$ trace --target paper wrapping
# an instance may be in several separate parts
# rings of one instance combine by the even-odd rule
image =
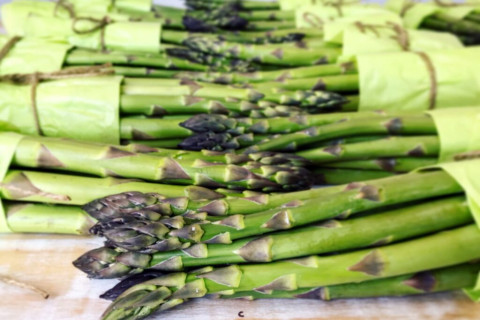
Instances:
[[[379,15],[383,15],[389,19],[396,19],[398,15],[383,8],[378,5],[372,4],[344,4],[341,8],[341,10],[334,6],[326,4],[318,4],[314,5],[307,5],[299,7],[295,12],[296,18],[296,24],[297,28],[321,28],[326,22],[330,23],[333,21],[339,20],[352,22],[360,19],[360,17],[367,19],[366,16]]]
[[[23,137],[23,136],[15,133],[7,132],[0,132],[0,152],[2,156],[0,158],[0,181],[3,181],[12,161],[14,154],[18,144]],[[0,233],[7,233],[12,232],[8,224],[6,216],[1,199],[0,200]]]
[[[428,113],[433,119],[437,128],[440,144],[440,151],[439,162],[445,162],[454,160],[455,156],[464,152],[480,150],[480,104],[476,107],[453,108],[430,111]]]
[[[50,2],[19,1],[2,6],[2,18],[7,33],[12,36],[16,35],[50,40],[85,48],[98,50],[102,49],[101,30],[80,34],[75,32],[73,28],[74,20],[66,17],[65,11],[60,11],[57,17],[54,12],[55,5]],[[104,27],[104,42],[107,49],[126,51],[155,53],[160,52],[161,24],[154,22],[128,22],[128,16],[108,13],[108,17],[115,21]],[[75,28],[81,31],[90,30],[99,24],[89,21],[82,20],[75,23]],[[78,17],[92,17],[96,19],[102,19],[106,13],[93,12],[77,12]]]
[[[382,24],[376,23],[370,27],[363,27],[363,29],[357,25],[351,24],[345,27],[343,31],[343,40],[342,55],[339,60],[340,62],[353,61],[357,55],[372,53],[389,52],[401,52],[403,49],[399,41],[395,39],[398,35],[390,22]],[[463,45],[456,36],[448,33],[435,32],[431,31],[404,29],[408,36],[409,51],[424,51],[439,50],[458,49],[463,48]],[[325,30],[330,26],[327,23]]]
[[[95,141],[119,145],[120,139],[119,109],[120,89],[122,77],[114,76],[99,76],[86,78],[73,78],[39,83],[36,92],[36,102],[40,127],[44,136],[57,137],[63,137],[87,141]],[[35,120],[33,113],[30,85],[15,85],[7,83],[0,83],[0,120],[10,124],[9,130],[31,135],[37,135]]]
[[[71,45],[63,43],[49,42],[42,39],[30,39],[22,39],[16,43],[14,47],[10,49],[8,53],[0,62],[0,75],[20,73],[24,74],[38,72],[51,72],[61,70],[67,53],[71,46]],[[10,37],[4,36],[0,36],[0,47],[2,47],[9,41]]]
[[[380,53],[360,55],[356,58],[359,71],[360,98],[359,109],[363,110],[427,110],[432,107],[435,109],[457,107],[473,106],[478,104],[480,100],[480,64],[474,63],[480,56],[480,46],[462,49],[430,51],[425,53],[433,65],[433,78],[425,60],[418,53],[412,52]]]
[[[433,2],[417,2],[406,10],[405,7],[413,2],[410,0],[389,0],[386,4],[386,8],[399,14],[403,13],[404,22],[406,27],[415,29],[420,26],[425,18],[438,13],[444,14],[454,19],[460,20],[464,18],[469,14],[473,12],[480,12],[480,1],[476,0],[464,1],[464,3],[468,5],[463,5],[448,7],[443,7]],[[449,3],[446,0],[442,2]]]

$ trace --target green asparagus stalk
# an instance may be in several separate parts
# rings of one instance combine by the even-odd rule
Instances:
[[[180,124],[184,119],[183,117],[179,118],[164,118],[156,119],[158,118],[132,117],[125,117],[120,120],[120,135],[121,139],[155,140],[158,139],[175,139],[188,137],[192,134],[190,130],[182,128]]]
[[[298,156],[290,154],[271,152],[264,152],[248,154],[241,154],[218,152],[203,150],[199,152],[193,152],[189,151],[155,148],[146,148],[141,145],[133,145],[122,146],[121,149],[124,150],[137,153],[146,153],[163,157],[167,156],[175,159],[194,160],[201,160],[207,162],[223,164],[248,165],[253,165],[257,164],[264,165],[278,165],[294,167],[305,167],[310,165],[309,161]]]
[[[272,88],[266,89],[259,91],[247,88],[238,88],[215,84],[202,82],[202,83],[186,79],[155,79],[125,78],[122,90],[125,95],[139,94],[144,95],[170,96],[175,95],[188,95],[198,97],[218,99],[224,99],[231,98],[253,102],[257,102],[261,100],[283,105],[305,106],[306,107],[320,105],[327,107],[333,107],[345,103],[346,99],[339,94],[322,91],[298,91],[294,92],[284,91],[277,91]]]
[[[390,205],[394,205],[459,192],[454,185],[446,185],[438,186],[437,190],[420,190],[402,181],[412,181],[418,179],[423,175],[408,175],[384,179],[374,180],[356,185],[352,185],[344,191],[317,198],[297,202],[291,205],[246,215],[236,215],[227,217],[220,220],[215,218],[211,224],[204,221],[187,225],[178,229],[171,230],[163,224],[156,221],[159,217],[152,219],[146,218],[139,220],[129,214],[131,210],[136,210],[136,205],[130,206],[129,195],[118,195],[95,201],[85,206],[84,210],[100,221],[94,229],[95,234],[106,235],[110,242],[120,245],[124,243],[134,246],[147,247],[151,246],[157,250],[169,250],[170,246],[164,249],[165,241],[200,243],[212,243],[229,244],[233,240],[289,229],[328,219],[338,217],[342,218],[372,209],[383,208]],[[122,199],[122,208],[112,208],[109,199]],[[176,211],[171,205],[166,207],[164,215],[169,216]],[[444,176],[435,171],[429,178],[444,180]],[[156,203],[150,194],[145,196],[147,204]],[[141,195],[135,194],[135,203],[143,204]]]
[[[341,49],[328,47],[322,48],[308,48],[290,47],[279,47],[272,45],[245,45],[219,40],[215,40],[200,36],[190,35],[186,33],[173,31],[162,32],[162,41],[186,46],[194,50],[211,54],[220,54],[226,57],[233,58],[238,58],[246,60],[252,60],[264,64],[270,64],[282,66],[305,66],[328,63],[334,63],[341,53]]]
[[[369,160],[358,160],[338,162],[328,163],[322,164],[322,167],[330,168],[349,169],[372,170],[377,170],[391,172],[409,172],[420,168],[434,165],[438,163],[438,158],[428,158],[408,157],[403,158],[381,158]]]
[[[134,94],[129,95],[122,95],[120,101],[120,110],[122,114],[137,114],[156,116],[193,114],[204,113],[225,114],[231,116],[248,116],[251,118],[264,118],[293,116],[313,112],[327,108],[327,105],[334,103],[325,99],[324,103],[319,102],[317,105],[306,108],[280,105],[266,101],[261,101],[254,103],[248,101],[231,98],[205,98],[188,95],[167,96]],[[335,94],[331,97],[338,97]]]
[[[305,288],[318,287],[380,279],[457,265],[479,258],[480,252],[476,247],[480,239],[480,232],[477,226],[473,224],[467,226],[408,241],[379,248],[369,249],[325,257],[313,256],[307,258],[262,264],[234,265],[222,268],[206,268],[197,272],[168,274],[133,286],[116,299],[103,315],[104,320],[125,319],[137,319],[145,317],[156,311],[172,308],[190,298],[199,298],[211,293],[249,291],[255,290],[267,293],[278,290],[290,291]]]
[[[126,139],[128,140],[122,140],[122,144],[126,145],[133,144],[141,145],[156,148],[160,148],[177,149],[179,144],[182,143],[183,139],[173,139],[151,140],[130,140]]]
[[[151,242],[141,243],[142,231],[134,232],[126,226],[124,233],[132,233],[131,238],[124,241],[118,241],[114,235],[107,232],[103,235],[113,244],[122,249],[115,249],[104,247],[89,251],[76,260],[74,264],[91,277],[96,278],[101,277],[108,268],[117,269],[112,263],[122,263],[124,257],[132,254],[123,250],[142,252],[135,255],[143,261],[148,261],[140,268],[144,269],[151,268],[166,271],[178,271],[184,268],[223,264],[253,262],[267,262],[310,255],[341,251],[388,244],[406,239],[472,223],[473,221],[464,197],[452,197],[441,200],[431,201],[427,203],[372,215],[366,217],[342,221],[338,220],[331,220],[316,226],[300,228],[290,231],[277,232],[266,236],[241,239],[228,244],[199,244],[183,251],[158,252]],[[131,267],[131,272],[138,272],[138,269],[123,263],[127,267]],[[305,241],[305,239],[316,239],[313,241]]]
[[[289,90],[326,90],[336,92],[359,92],[359,78],[358,74],[345,74],[343,75],[335,75],[322,77],[296,78],[291,79],[289,78],[282,79],[275,81],[256,83],[250,86],[256,89],[261,90],[274,86],[280,89]]]
[[[385,139],[341,145],[337,145],[316,149],[312,149],[296,152],[296,154],[309,160],[316,164],[341,161],[368,159],[375,159],[379,157],[438,157],[440,151],[439,138],[436,136],[417,136],[407,137],[393,136]]]
[[[266,294],[258,291],[248,291],[238,292],[231,295],[218,295],[215,297],[226,299],[244,299],[248,300],[263,299],[287,298],[314,299],[329,301],[329,300],[355,298],[362,298],[417,295],[429,293],[457,290],[474,287],[480,270],[479,263],[468,263],[456,266],[421,272],[378,280],[374,280],[357,283],[352,283],[321,287],[299,289],[291,291],[274,291],[270,294]]]
[[[270,191],[309,187],[311,183],[307,170],[303,168],[290,168],[270,166],[260,166],[250,169],[233,165],[216,165],[200,160],[186,160],[124,151],[113,145],[96,144],[71,140],[40,137],[25,137],[19,142],[13,160],[13,165],[32,168],[43,168],[82,173],[99,176],[112,176],[141,179],[160,182],[217,187],[242,188]]]
[[[11,231],[17,233],[56,233],[60,234],[89,235],[89,229],[95,225],[96,220],[84,212],[80,207],[72,206],[56,206],[40,204],[8,202],[3,202],[7,224]]]
[[[371,133],[377,133],[379,129],[373,129],[379,126],[382,134],[387,130],[399,130],[404,127],[403,119],[408,122],[413,122],[418,120],[419,127],[421,122],[425,122],[425,127],[421,131],[426,131],[429,133],[436,133],[431,127],[434,122],[426,116],[418,113],[402,112],[367,112],[330,113],[328,114],[302,115],[286,118],[285,117],[262,119],[240,118],[233,119],[223,115],[213,115],[203,114],[193,116],[179,125],[197,133],[213,131],[214,132],[227,132],[236,134],[251,133],[269,134],[274,133],[291,133],[296,132],[313,127],[321,127],[328,132],[332,132],[341,131],[340,136],[352,135],[351,130],[356,135],[363,132],[356,131],[362,127],[364,132],[368,132],[368,127],[371,126]],[[332,139],[330,134],[326,139]],[[347,133],[345,128],[350,128]]]
[[[385,171],[372,170],[356,169],[332,168],[314,168],[315,180],[315,184],[322,185],[338,185],[345,184],[362,181],[366,181],[371,180],[384,178],[394,176],[396,173]]]
[[[327,140],[350,136],[369,135],[435,135],[437,132],[436,125],[430,116],[423,114],[418,116],[388,117],[359,118],[348,121],[344,121],[320,126],[316,126],[288,134],[281,135],[277,137],[248,148],[247,152],[255,151],[278,150],[297,150],[307,145]]]
[[[267,82],[277,81],[281,83],[283,79],[294,79],[340,75],[345,74],[355,73],[357,72],[355,64],[350,63],[346,63],[342,64],[327,64],[312,66],[266,71],[258,71],[246,73],[234,72],[233,73],[191,72],[179,71],[174,73],[166,74],[165,77],[169,76],[179,78],[186,78],[206,82],[211,82],[223,84],[248,83]],[[159,77],[163,77],[164,73],[160,73]],[[338,84],[335,88],[339,88]],[[330,86],[332,86],[331,82],[330,80]]]
[[[460,20],[456,19],[444,14],[439,13],[432,16],[428,17],[422,21],[421,27],[437,30],[444,31],[448,31],[456,34],[475,35],[480,35],[480,25],[477,21],[465,20]]]
[[[164,44],[165,53],[159,54],[150,54],[126,52],[105,52],[81,49],[76,48],[67,54],[65,61],[65,66],[91,65],[95,64],[110,63],[116,66],[144,66],[149,67],[146,73],[150,74],[160,72],[150,68],[161,68],[171,70],[210,71],[219,71],[228,72],[232,71],[243,72],[255,71],[257,68],[254,64],[238,59],[230,59],[220,56],[211,55],[199,52],[195,52],[188,48],[176,46],[171,46]]]
[[[65,58],[65,65],[69,66],[101,64],[109,63],[120,66],[142,66],[166,69],[176,69],[198,71],[208,71],[209,67],[206,65],[191,62],[191,61],[170,56],[166,54],[153,54],[131,53],[111,51],[107,52],[103,51],[96,51],[75,48],[68,52]]]
[[[96,199],[110,195],[134,190],[145,193],[154,193],[165,198],[183,198],[191,200],[204,201],[208,199],[213,200],[225,197],[225,192],[212,190],[198,186],[183,186],[169,185],[109,177],[105,178],[100,178],[62,174],[31,171],[9,170],[0,185],[0,195],[2,199],[19,201],[77,205],[84,205]],[[243,196],[249,196],[248,193]]]
[[[301,28],[301,29],[294,28],[292,29],[288,29],[272,30],[264,32],[244,31],[235,31],[235,32],[219,30],[215,33],[219,38],[217,39],[233,42],[251,44],[257,44],[280,43],[298,41],[305,39],[316,39],[323,38],[323,30],[310,28],[312,29]]]
[[[220,7],[226,5],[232,5],[237,10],[276,10],[280,9],[278,2],[263,2],[259,1],[237,0],[226,0],[228,1],[218,0],[209,1],[201,0],[186,0],[186,5],[190,8],[198,10],[199,9],[212,9]]]
[[[347,205],[347,203],[341,204],[341,198],[355,191],[350,190],[354,188],[357,192],[358,200],[354,196],[348,201],[361,201],[361,197],[368,197],[363,192],[378,190],[385,190],[386,185],[391,188],[395,196],[397,187],[405,188],[410,192],[424,193],[424,198],[429,198],[428,193],[432,190],[432,196],[460,193],[462,189],[448,174],[441,171],[434,172],[417,172],[381,179],[369,181],[365,188],[359,191],[357,187],[366,186],[361,184],[353,184],[312,189],[296,192],[277,194],[264,194],[242,198],[222,199],[202,201],[193,201],[186,198],[180,205],[170,201],[169,212],[179,215],[191,212],[205,212],[213,216],[240,215],[246,215],[266,211],[280,207],[288,208],[294,206],[301,206],[305,201],[313,199],[330,198],[339,199],[337,205]],[[110,201],[93,202],[94,206],[84,207],[90,215],[102,220],[104,210],[108,213],[122,209],[112,205]],[[136,208],[141,209],[144,205],[136,199],[134,203],[128,200],[128,195],[123,195],[128,208]],[[318,207],[313,209],[313,213],[318,211]],[[98,203],[103,203],[99,208]],[[385,191],[388,195],[391,191]],[[367,200],[364,200],[369,203],[374,203]]]
[[[261,143],[267,139],[273,138],[275,136],[255,135],[251,134],[233,135],[229,133],[223,133],[205,132],[203,133],[196,134],[181,140],[183,141],[177,145],[180,149],[196,151],[207,150],[220,151],[224,151],[226,150],[231,151],[252,146]]]
[[[235,58],[229,58],[222,55],[216,54],[211,54],[203,52],[198,51],[194,51],[189,48],[181,47],[175,47],[167,49],[167,54],[174,57],[187,60],[191,62],[200,64],[204,65],[208,65],[210,70],[225,72],[230,72],[234,71],[243,72],[251,72],[259,69],[261,67],[259,65],[253,62],[239,59]]]

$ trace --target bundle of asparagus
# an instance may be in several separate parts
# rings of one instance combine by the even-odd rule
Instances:
[[[342,187],[334,187],[297,193],[293,198],[285,194],[283,202],[267,203],[257,208],[264,211],[218,219],[214,216],[193,215],[195,211],[187,210],[181,219],[172,201],[163,202],[151,195],[123,194],[98,200],[83,208],[100,221],[90,231],[105,236],[108,240],[105,247],[88,252],[73,263],[93,278],[114,278],[137,273],[150,267],[157,270],[129,278],[103,296],[117,299],[104,315],[104,319],[119,319],[150,315],[153,311],[166,309],[191,298],[196,298],[211,294],[224,298],[311,298],[328,300],[336,298],[415,294],[473,287],[479,266],[464,264],[479,257],[478,250],[470,248],[480,235],[474,223],[461,187],[451,174],[441,171],[415,173]],[[332,252],[330,256],[299,257]],[[407,261],[402,257],[407,251],[412,258]],[[212,266],[236,263],[225,268]],[[204,267],[196,271],[187,271],[192,267]],[[296,228],[311,223],[317,225]],[[378,248],[361,249],[372,245]],[[286,203],[291,199],[305,199]],[[307,243],[306,238],[316,240]],[[431,280],[428,285],[424,276]],[[275,209],[269,209],[283,203]]]

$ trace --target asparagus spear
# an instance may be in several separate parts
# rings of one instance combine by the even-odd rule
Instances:
[[[245,72],[251,72],[257,70],[259,67],[255,63],[248,61],[235,58],[229,58],[222,55],[205,53],[205,52],[194,51],[189,48],[177,47],[173,48],[167,49],[167,54],[178,58],[187,60],[191,62],[209,66],[209,67],[215,71],[232,72],[232,71]]]
[[[194,50],[211,54],[220,54],[226,57],[237,58],[248,60],[252,60],[264,64],[270,64],[284,66],[305,66],[328,63],[335,63],[341,52],[341,48],[307,48],[291,47],[279,47],[272,45],[246,45],[213,39],[206,37],[191,35],[187,33],[172,31],[162,32],[162,41],[186,46]]]
[[[178,146],[180,149],[197,151],[206,150],[220,151],[229,150],[234,150],[254,145],[260,143],[268,138],[272,138],[271,136],[257,135],[250,134],[234,135],[227,133],[204,132],[185,138]]]
[[[108,51],[97,51],[75,48],[68,52],[65,58],[65,65],[89,65],[110,63],[114,65],[125,66],[144,66],[168,69],[176,69],[198,71],[208,71],[209,67],[203,64],[190,62],[191,61],[174,57],[163,54],[149,54]]]
[[[106,63],[111,63],[116,66],[143,66],[168,69],[175,69],[197,71],[207,71],[211,70],[228,72],[231,71],[246,72],[256,70],[256,66],[251,63],[237,59],[227,59],[223,57],[193,51],[187,48],[174,46],[170,47],[166,45],[165,53],[161,54],[151,54],[115,52],[105,52],[81,49],[74,49],[66,55],[65,62],[65,66],[88,65]],[[153,69],[147,69],[148,73],[152,73]]]
[[[322,164],[322,167],[331,168],[350,169],[373,170],[377,170],[391,172],[409,172],[420,168],[429,166],[434,165],[438,163],[438,158],[428,158],[408,157],[403,158],[381,158],[370,160],[358,160],[338,162],[328,163]]]
[[[252,300],[257,299],[288,298],[315,299],[328,301],[337,299],[360,298],[415,295],[438,292],[457,290],[474,287],[480,270],[479,263],[468,263],[450,267],[421,272],[378,280],[374,280],[357,283],[352,283],[321,287],[299,289],[291,291],[274,291],[270,294],[266,294],[258,291],[248,291],[238,292],[231,295],[222,295],[220,294],[216,297],[227,299],[241,299]],[[108,293],[118,295],[122,293],[114,291]]]
[[[315,184],[322,185],[333,185],[346,184],[361,181],[365,181],[384,178],[394,176],[396,173],[386,171],[355,169],[331,168],[314,168],[315,180]]]
[[[214,132],[225,132],[241,134],[246,133],[289,133],[296,132],[316,126],[320,126],[329,132],[342,131],[341,136],[344,136],[346,128],[353,127],[349,129],[357,134],[359,127],[372,126],[372,133],[376,132],[375,127],[380,126],[383,134],[387,130],[401,130],[404,126],[403,121],[412,123],[418,119],[418,126],[425,121],[425,127],[420,131],[426,131],[431,134],[437,132],[432,129],[433,121],[426,116],[419,114],[414,114],[407,112],[367,112],[343,113],[337,113],[310,115],[302,115],[286,118],[286,117],[262,119],[240,118],[233,119],[223,115],[212,115],[204,114],[192,116],[180,124],[183,127],[197,133],[213,131]],[[363,131],[369,131],[366,127]],[[345,133],[349,136],[350,132]],[[327,127],[324,125],[332,125]]]
[[[25,137],[18,144],[13,160],[14,165],[33,168],[44,168],[83,173],[100,176],[116,176],[130,178],[137,178],[160,182],[171,182],[179,184],[189,184],[213,187],[220,187],[243,188],[261,190],[284,190],[309,187],[311,183],[308,170],[301,168],[292,168],[269,166],[260,166],[250,169],[233,165],[216,165],[200,160],[185,160],[124,151],[112,145],[96,144],[71,140],[40,137]]]
[[[92,250],[84,254],[74,262],[75,266],[94,278],[102,277],[108,268],[117,269],[112,264],[121,263],[129,267],[128,263],[122,263],[125,257],[133,254],[124,250],[140,252],[135,254],[137,260],[147,261],[140,267],[131,267],[131,272],[139,272],[138,268],[146,269],[153,268],[164,271],[182,270],[184,268],[223,264],[252,262],[267,262],[309,255],[349,250],[365,247],[383,245],[454,227],[465,225],[473,222],[464,197],[451,197],[448,198],[355,219],[349,219],[344,221],[330,220],[320,225],[301,228],[290,231],[277,232],[266,236],[241,239],[228,244],[199,244],[188,249],[165,252],[160,252],[148,242],[140,243],[141,231],[130,237],[136,241],[119,241],[108,232],[104,234],[111,245],[116,245],[119,249],[103,247]],[[131,230],[126,227],[124,234]],[[305,239],[316,239],[313,241],[305,241]]]
[[[219,0],[208,1],[202,0],[186,0],[185,2],[188,7],[194,9],[208,9],[217,8],[226,4],[228,5],[232,5],[238,10],[276,10],[280,9],[278,2],[265,2],[259,1],[237,0],[225,0],[227,1]]]
[[[207,162],[223,164],[247,165],[253,165],[257,164],[264,165],[279,165],[293,167],[304,167],[310,165],[309,161],[298,156],[290,154],[271,152],[263,152],[248,154],[241,154],[218,152],[214,152],[206,150],[202,150],[201,152],[195,152],[180,150],[176,150],[156,148],[146,148],[141,145],[133,145],[135,144],[121,147],[122,150],[138,153],[146,153],[159,156],[168,156],[175,159],[194,160],[202,160]]]
[[[475,21],[467,20],[459,20],[451,17],[445,14],[438,13],[434,15],[429,17],[428,17],[422,21],[421,27],[437,30],[444,31],[448,31],[456,34],[475,35],[480,35],[480,23]]]
[[[380,157],[427,157],[429,158],[438,156],[440,149],[439,140],[437,136],[427,136],[397,137],[393,136],[385,139],[341,145],[338,145],[315,149],[306,150],[297,152],[296,154],[311,161],[316,164],[338,161],[358,160],[365,159],[374,159]]]
[[[199,298],[211,293],[223,292],[223,294],[254,290],[269,293],[276,290],[290,291],[299,289],[358,282],[391,277],[451,266],[479,258],[480,252],[475,246],[480,240],[480,232],[474,224],[408,241],[379,248],[362,250],[326,257],[312,256],[307,258],[262,264],[242,265],[234,265],[222,268],[205,268],[197,272],[168,274],[133,286],[117,298],[103,314],[103,319],[137,319],[145,317],[156,311],[172,308],[190,298]]]
[[[198,186],[185,186],[165,185],[157,183],[151,183],[126,179],[122,179],[110,177],[104,178],[100,178],[31,171],[9,170],[0,185],[0,195],[2,199],[21,201],[64,204],[75,205],[84,205],[96,199],[118,193],[134,190],[146,193],[154,193],[165,198],[183,198],[193,200],[204,201],[208,199],[213,200],[225,197],[225,192],[220,190],[216,191]]]
[[[122,89],[124,94],[128,95],[135,94],[164,96],[181,95],[189,95],[197,97],[220,99],[231,98],[253,102],[257,102],[261,100],[268,101],[278,104],[301,106],[313,106],[320,105],[333,107],[345,103],[346,99],[338,94],[322,91],[298,91],[294,92],[284,91],[277,91],[271,88],[259,91],[247,88],[239,88],[203,82],[201,83],[186,79],[143,79],[125,78]]]
[[[437,132],[434,121],[427,115],[391,117],[381,115],[370,118],[365,118],[363,113],[357,117],[347,117],[348,120],[329,124],[312,126],[300,131],[294,130],[308,126],[302,123],[298,126],[293,126],[293,133],[280,135],[257,144],[246,149],[246,152],[274,150],[296,150],[308,145],[322,141],[351,136],[388,134],[401,135],[421,135],[436,134]],[[193,131],[201,132],[204,131],[215,131],[214,125],[220,130],[224,127],[228,128],[227,133],[243,133],[242,130],[235,131],[234,127],[239,121],[224,121],[219,124],[201,120],[211,118],[208,116],[199,116],[185,122],[181,123],[181,125]],[[312,122],[339,117],[337,115],[320,117],[322,116],[296,117],[301,120],[311,118]],[[269,133],[268,120],[263,122],[260,120],[253,130],[263,131]],[[277,123],[283,123],[279,131],[283,128],[286,128],[285,122],[280,119]],[[205,130],[209,124],[209,129]],[[222,119],[219,115],[217,118]]]
[[[205,212],[213,216],[238,215],[238,214],[245,215],[265,211],[279,207],[284,207],[299,206],[305,201],[312,199],[328,198],[332,198],[334,195],[340,199],[352,189],[361,186],[356,184],[336,186],[312,189],[296,192],[277,194],[265,194],[243,198],[209,200],[205,201],[193,201],[185,198],[180,206],[170,201],[169,211],[176,215],[193,212]],[[384,182],[394,190],[398,187],[407,188],[411,191],[417,190],[421,193],[433,192],[432,197],[439,192],[436,188],[445,188],[451,191],[440,191],[443,195],[463,192],[461,188],[448,174],[441,171],[434,172],[416,172],[405,175],[401,175],[388,178],[369,181],[367,186],[374,186],[364,188],[363,191],[384,189]],[[103,209],[108,213],[122,209],[113,206],[107,197],[107,202],[101,200],[91,203],[94,205],[85,207],[85,210],[91,215],[103,220],[102,215]],[[128,194],[124,194],[123,198],[128,207],[141,209],[144,205],[135,206],[138,202],[137,196],[135,202],[129,201]],[[368,195],[361,193],[356,193],[360,198]],[[312,211],[316,212],[319,208],[316,208]],[[98,207],[98,203],[103,205]]]
[[[150,140],[130,140],[126,139],[128,140],[122,140],[121,143],[125,145],[132,144],[142,145],[145,146],[157,148],[162,148],[177,149],[179,144],[182,143],[183,139],[172,139]]]
[[[258,71],[246,73],[234,72],[227,73],[197,72],[180,71],[173,74],[169,74],[169,76],[179,78],[186,78],[194,80],[224,84],[244,83],[271,82],[273,81],[280,82],[284,79],[295,79],[338,75],[354,73],[357,72],[355,64],[350,63],[346,63],[342,64],[327,64],[303,67],[266,71]],[[332,81],[330,81],[330,86],[332,86]],[[335,88],[339,88],[338,84]]]
[[[204,113],[225,114],[231,116],[235,115],[250,116],[250,118],[260,118],[282,116],[293,116],[310,112],[314,112],[322,109],[333,102],[325,99],[324,103],[320,102],[316,105],[308,108],[279,105],[265,101],[261,101],[254,103],[248,101],[231,98],[204,98],[187,95],[171,96],[145,95],[139,94],[132,94],[128,95],[122,95],[120,101],[120,110],[122,114],[136,114],[160,116],[169,115],[180,115]]]
[[[307,129],[284,135],[271,139],[248,148],[247,152],[255,151],[278,150],[296,150],[313,143],[349,136],[386,134],[387,135],[433,135],[437,134],[437,129],[435,123],[430,116],[425,114],[418,116],[392,117],[383,117],[370,119],[368,118],[361,118],[350,121],[345,121],[328,125],[311,127]]]
[[[101,199],[85,206],[85,211],[100,221],[92,231],[98,234],[106,235],[108,240],[120,247],[124,243],[131,246],[150,247],[160,251],[165,250],[170,250],[170,246],[164,249],[165,241],[200,243],[229,243],[233,240],[281,230],[285,230],[336,217],[345,217],[372,209],[382,208],[386,206],[405,203],[458,192],[457,186],[449,185],[438,186],[437,190],[430,190],[416,189],[427,186],[425,181],[422,186],[413,186],[405,182],[415,180],[426,175],[408,175],[370,181],[364,184],[353,185],[341,192],[321,197],[296,202],[287,206],[268,210],[246,215],[234,215],[209,223],[203,222],[190,224],[178,230],[171,230],[163,224],[155,221],[159,219],[157,214],[154,219],[148,219],[150,209],[144,214],[137,210],[138,205],[131,206],[127,195],[120,195]],[[157,205],[151,195],[147,195],[145,203],[152,204],[159,208],[161,214],[168,216],[175,212],[175,202],[171,206],[167,201],[165,206]],[[109,199],[122,199],[123,204],[121,208],[112,207]],[[435,172],[428,178],[444,180],[444,176]],[[141,195],[136,194],[134,203],[143,204]],[[135,210],[135,216],[130,215],[131,210]],[[135,217],[140,214],[141,220]]]
[[[55,206],[40,204],[25,203],[3,202],[7,224],[11,231],[17,233],[48,233],[69,234],[88,235],[89,230],[97,221],[83,211],[80,207],[70,206]]]
[[[274,86],[280,89],[289,90],[327,90],[335,92],[359,92],[359,78],[358,74],[345,74],[343,75],[334,75],[322,77],[299,78],[297,79],[282,78],[277,81],[264,82],[252,84],[251,87],[260,90]]]

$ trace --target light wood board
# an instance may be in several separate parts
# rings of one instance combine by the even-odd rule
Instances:
[[[82,273],[74,268],[70,262],[86,251],[102,244],[101,239],[82,237],[42,235],[0,235],[0,274],[34,285],[49,292],[51,296],[46,301],[35,293],[0,282],[0,319],[79,320],[97,320],[109,303],[97,297],[115,284],[116,280],[90,280]],[[237,319],[260,319],[264,320],[281,319],[400,319],[480,319],[480,304],[475,304],[459,293],[430,294],[422,297],[341,300],[328,302],[307,300],[274,300],[252,301],[199,299],[184,304],[170,311],[151,317],[151,319],[179,320],[206,319],[220,320]],[[239,316],[239,312],[243,312],[243,318]]]

